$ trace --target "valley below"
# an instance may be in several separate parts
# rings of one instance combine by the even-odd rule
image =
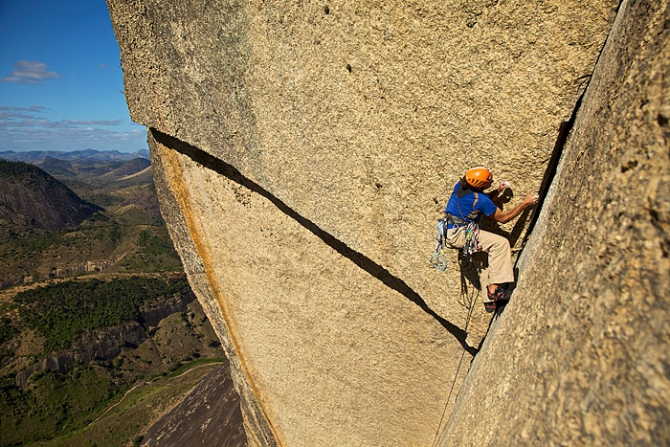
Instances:
[[[189,286],[162,219],[154,189],[150,163],[146,158],[109,159],[94,153],[85,156],[56,158],[48,154],[24,162],[0,160],[0,223],[0,446],[35,445],[140,445],[145,434],[162,417],[179,404],[211,373],[230,379],[227,361],[217,336]],[[231,384],[225,392],[230,430],[234,437],[244,439],[236,393]]]

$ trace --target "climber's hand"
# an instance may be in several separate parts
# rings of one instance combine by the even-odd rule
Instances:
[[[502,181],[497,189],[498,193],[502,193],[505,189],[510,188],[511,188],[511,183],[508,181]]]
[[[533,206],[537,204],[539,200],[539,196],[528,193],[526,197],[523,202],[523,206],[528,207]]]

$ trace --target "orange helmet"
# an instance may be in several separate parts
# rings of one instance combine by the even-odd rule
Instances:
[[[487,169],[483,167],[476,167],[467,171],[465,175],[465,179],[468,184],[473,187],[479,189],[485,189],[491,186],[493,180],[493,176],[491,172]]]

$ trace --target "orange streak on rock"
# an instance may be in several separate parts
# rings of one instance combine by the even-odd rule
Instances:
[[[166,172],[166,179],[169,183],[171,191],[181,210],[183,215],[194,245],[204,265],[207,278],[212,293],[216,300],[227,327],[231,342],[238,356],[240,364],[249,383],[251,391],[255,396],[273,434],[278,445],[283,445],[279,430],[272,421],[276,420],[274,414],[268,407],[268,400],[254,379],[256,377],[255,370],[249,359],[242,344],[237,337],[237,323],[231,311],[231,305],[216,275],[210,248],[202,236],[204,232],[192,206],[189,192],[184,181],[184,169],[177,153],[156,142],[156,146],[161,152],[160,157]]]

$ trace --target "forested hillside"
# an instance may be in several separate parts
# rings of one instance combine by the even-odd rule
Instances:
[[[31,445],[126,445],[137,439],[167,409],[179,402],[201,378],[225,360],[220,343],[188,284],[160,214],[148,159],[95,159],[95,153],[57,158],[51,153],[27,163],[0,160],[0,446]]]
[[[0,287],[105,271],[129,273],[134,272],[181,271],[181,264],[169,238],[159,208],[147,159],[137,159],[126,161],[105,161],[86,159],[60,160],[50,157],[35,162],[52,171],[53,175],[31,164],[0,160],[0,268]]]

